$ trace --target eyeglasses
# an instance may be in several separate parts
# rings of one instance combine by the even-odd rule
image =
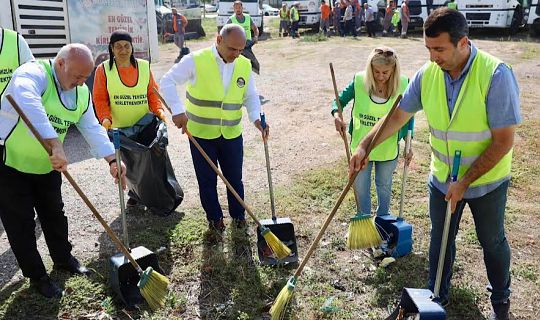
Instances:
[[[378,54],[380,54],[384,56],[385,57],[390,57],[394,55],[394,52],[390,50],[385,50],[377,48],[377,49],[373,50]]]

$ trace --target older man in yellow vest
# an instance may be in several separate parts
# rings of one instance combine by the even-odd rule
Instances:
[[[451,202],[452,213],[439,299],[435,300],[445,307],[448,303],[448,296],[456,248],[455,240],[465,205],[469,205],[474,219],[477,236],[483,250],[486,269],[491,288],[492,319],[505,320],[509,317],[510,299],[510,248],[505,235],[504,224],[505,208],[510,177],[513,141],[516,126],[521,122],[518,85],[510,67],[495,57],[477,48],[467,37],[468,31],[466,18],[456,10],[443,7],[432,12],[424,24],[424,39],[431,60],[416,74],[405,92],[398,109],[391,118],[378,141],[383,141],[400,128],[419,110],[425,110],[430,132],[431,158],[431,172],[429,182],[430,199],[429,210],[432,225],[429,255],[429,286],[433,291],[435,282],[447,202]],[[362,161],[368,144],[373,138],[379,122],[360,144],[350,163],[350,174],[365,167],[366,162]],[[450,182],[451,166],[455,150],[460,150],[462,155],[457,182]]]
[[[252,74],[250,60],[240,55],[246,43],[246,35],[243,27],[233,24],[226,24],[217,37],[216,45],[197,51],[188,55],[166,73],[162,79],[160,85],[164,97],[172,111],[174,124],[184,132],[187,128],[214,162],[220,166],[224,175],[242,198],[244,193],[242,178],[243,146],[242,129],[242,105],[247,108],[249,119],[263,134],[265,138],[268,136],[269,128],[262,129],[260,118],[261,105]],[[217,187],[217,176],[193,144],[191,144],[191,153],[199,187],[200,198],[210,229],[223,232],[225,228],[222,210],[218,200]],[[229,212],[236,226],[241,228],[245,226],[244,210],[231,193],[227,192]],[[187,83],[185,105],[180,99],[176,91],[176,86]]]
[[[88,88],[84,83],[93,70],[94,64],[91,52],[87,47],[81,44],[70,44],[61,48],[54,60],[43,60],[26,63],[16,70],[4,94],[10,94],[20,106],[52,151],[50,156],[26,127],[5,97],[2,98],[0,121],[0,195],[0,216],[8,237],[9,242],[24,276],[30,278],[31,284],[40,293],[49,298],[62,296],[62,291],[48,276],[36,245],[34,216],[37,214],[55,268],[66,270],[74,274],[88,274],[89,270],[79,263],[77,259],[71,255],[72,246],[68,239],[68,222],[64,213],[61,192],[62,181],[60,172],[67,170],[68,163],[63,148],[63,141],[70,126],[75,124],[92,148],[95,155],[108,161],[111,176],[116,177],[118,164],[115,162],[114,149],[107,136],[104,128],[100,126],[95,116]]]

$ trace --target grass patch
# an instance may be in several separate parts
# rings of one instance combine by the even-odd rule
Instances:
[[[319,33],[303,35],[300,39],[301,42],[317,42],[328,41],[329,38],[326,36],[321,32],[319,32]]]
[[[538,57],[540,53],[540,50],[535,46],[529,45],[527,45],[526,44],[525,49],[521,56],[522,59],[527,59],[525,60],[533,59]]]
[[[540,279],[539,274],[539,272],[537,266],[532,264],[520,264],[522,265],[515,266],[512,270],[512,275],[516,276],[516,277],[528,280],[535,283]]]

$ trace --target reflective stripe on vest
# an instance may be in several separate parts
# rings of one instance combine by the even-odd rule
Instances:
[[[387,102],[381,104],[373,102],[365,88],[364,80],[365,72],[360,72],[355,75],[354,82],[355,98],[352,113],[352,128],[351,151],[354,152],[360,142],[370,131],[380,118],[384,117],[390,110],[397,96],[405,91],[408,83],[407,77],[401,76],[399,89],[395,96],[390,98]],[[398,154],[398,132],[397,132],[377,146],[370,154],[370,160],[377,161],[383,161],[392,160],[396,158]]]
[[[250,40],[252,39],[251,32],[251,18],[249,14],[245,14],[244,12],[244,22],[242,23],[239,22],[236,16],[236,15],[233,14],[230,18],[232,23],[239,25],[244,29],[246,36],[246,40]]]
[[[222,79],[212,47],[194,52],[193,56],[195,67],[196,80],[194,84],[188,82],[186,93],[186,112],[189,119],[188,124],[189,131],[196,137],[207,139],[214,139],[222,136],[227,139],[237,138],[242,132],[242,108],[244,98],[251,72],[251,62],[246,58],[240,55],[234,62],[234,69],[230,84],[226,93],[222,83]]]
[[[105,72],[107,89],[109,97],[113,128],[120,128],[131,127],[149,112],[149,106],[147,94],[148,87],[150,80],[150,65],[147,60],[137,59],[137,67],[138,73],[137,82],[134,86],[130,87],[124,84],[120,78],[115,62],[111,70],[109,67],[109,59],[102,63]]]
[[[6,29],[2,29],[2,44],[0,50],[0,96],[2,95],[10,80],[14,71],[20,64],[18,41],[18,34],[14,31]]]
[[[429,63],[425,66],[422,78],[421,99],[427,118],[430,130],[430,142],[432,151],[431,164],[431,173],[442,183],[446,182],[450,173],[450,167],[453,161],[452,156],[457,149],[462,151],[461,165],[459,170],[458,179],[466,173],[474,162],[492,142],[492,137],[486,109],[486,99],[493,73],[502,61],[478,49],[477,54],[464,81],[459,93],[452,115],[449,115],[444,74],[440,67],[434,63]],[[509,176],[511,168],[512,149],[494,167],[471,184],[472,187],[497,182]]]
[[[45,150],[26,126],[23,121],[19,121],[11,134],[5,141],[5,164],[21,172],[35,174],[44,174],[49,173],[52,169],[48,155]],[[52,66],[50,61],[38,61],[33,63],[38,63],[42,65],[45,70],[48,82],[47,87],[41,98],[41,101],[50,123],[58,135],[58,139],[63,142],[66,134],[70,126],[78,122],[88,107],[90,95],[87,86],[84,84],[75,88],[76,92],[76,105],[74,110],[68,109],[61,100],[58,93],[61,90],[57,88],[52,71]]]

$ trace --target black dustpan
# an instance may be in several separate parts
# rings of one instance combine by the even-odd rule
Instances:
[[[294,226],[290,218],[277,218],[275,212],[274,196],[272,182],[268,146],[266,139],[263,139],[267,171],[269,189],[271,205],[272,218],[263,220],[260,221],[261,225],[268,228],[273,233],[291,250],[291,255],[278,261],[274,256],[272,251],[266,242],[261,232],[260,227],[257,228],[257,245],[259,261],[264,265],[274,265],[297,262],[298,260],[298,251],[294,228]],[[263,112],[261,115],[261,124],[263,128],[266,128],[265,116]]]
[[[133,308],[134,306],[144,302],[144,300],[137,285],[141,277],[128,259],[123,253],[119,253],[109,258],[110,268],[110,283],[113,290],[118,296],[129,308]],[[148,267],[152,267],[157,272],[161,274],[165,273],[161,268],[156,254],[150,250],[142,246],[129,249],[129,240],[127,228],[124,200],[124,192],[120,178],[118,185],[122,220],[123,234],[123,240],[124,244],[128,249],[130,254],[140,267],[144,270]],[[120,149],[120,138],[118,130],[113,130],[113,140],[115,147],[115,154],[117,163],[121,164]],[[119,170],[122,166],[118,166]]]

